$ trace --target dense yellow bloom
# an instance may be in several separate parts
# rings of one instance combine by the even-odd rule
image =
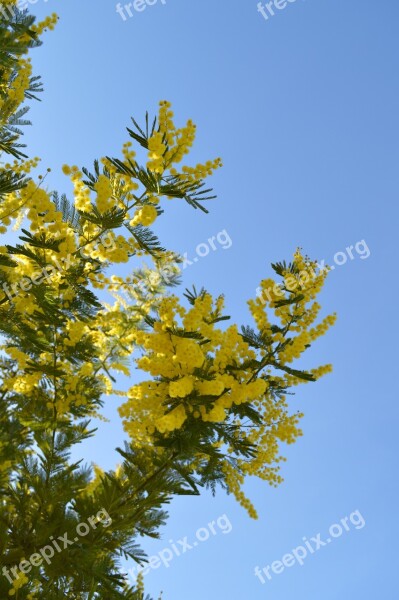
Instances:
[[[331,370],[330,365],[309,370],[302,377],[299,371],[291,372],[290,363],[299,358],[314,340],[325,333],[335,321],[335,315],[326,316],[317,326],[312,326],[320,309],[314,299],[322,287],[328,271],[316,272],[315,265],[296,252],[294,256],[296,286],[286,287],[287,280],[291,273],[282,273],[283,284],[280,291],[275,281],[269,279],[262,282],[261,289],[274,289],[273,293],[249,301],[249,308],[259,331],[259,342],[239,332],[235,325],[223,329],[217,326],[223,305],[222,297],[215,300],[207,293],[196,298],[191,309],[182,308],[176,296],[165,297],[158,305],[158,318],[150,330],[137,332],[136,342],[143,347],[144,355],[137,360],[138,367],[154,378],[135,385],[128,391],[128,401],[119,408],[125,428],[136,444],[148,444],[153,436],[166,435],[183,427],[189,428],[193,419],[212,424],[230,423],[236,426],[238,439],[257,448],[252,458],[236,457],[239,471],[229,468],[227,461],[225,473],[230,489],[254,517],[256,513],[241,491],[242,475],[256,475],[274,485],[279,484],[280,442],[293,443],[302,433],[298,426],[301,413],[291,414],[284,394],[275,395],[277,389],[285,390],[288,386],[316,379]],[[247,417],[240,417],[236,407],[250,405],[259,414],[259,420],[251,424]],[[222,433],[219,442],[227,444],[229,453],[235,452]]]
[[[111,183],[109,179],[104,175],[100,175],[97,182],[94,187],[97,193],[97,197],[96,202],[98,210],[103,213],[111,209],[113,204],[112,197],[113,191]]]
[[[130,225],[134,227],[135,226],[141,224],[145,226],[151,225],[156,219],[158,215],[157,211],[155,207],[150,205],[146,205],[137,211],[133,219],[131,220]]]
[[[193,377],[185,376],[177,380],[170,382],[169,387],[169,396],[172,398],[183,398],[189,395],[193,390],[194,386],[194,382]]]

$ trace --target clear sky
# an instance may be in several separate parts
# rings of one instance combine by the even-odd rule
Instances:
[[[177,499],[171,506],[171,516],[159,542],[143,542],[145,550],[171,564],[152,569],[146,579],[148,590],[154,595],[163,588],[165,600],[279,600],[396,599],[397,593],[398,552],[397,411],[395,369],[398,278],[396,274],[398,211],[398,1],[391,0],[298,0],[262,17],[255,0],[161,0],[123,19],[116,11],[115,1],[39,0],[32,8],[39,16],[55,10],[61,15],[56,31],[47,35],[45,46],[34,53],[35,70],[43,76],[46,92],[29,114],[35,125],[26,134],[31,154],[42,155],[44,167],[52,167],[49,186],[70,193],[69,183],[59,172],[63,163],[91,166],[92,160],[105,154],[116,155],[126,136],[124,131],[132,114],[140,120],[147,109],[153,114],[160,98],[172,101],[178,123],[192,117],[199,127],[193,161],[222,156],[225,165],[212,181],[218,196],[207,215],[172,202],[156,228],[166,247],[187,253],[192,263],[184,272],[184,284],[205,285],[212,293],[225,292],[229,313],[241,324],[249,321],[245,300],[254,296],[259,280],[271,275],[270,262],[290,258],[298,245],[311,256],[335,266],[322,297],[324,309],[340,314],[336,328],[315,344],[307,358],[308,367],[332,361],[335,372],[316,384],[300,387],[291,405],[305,411],[303,439],[286,451],[288,462],[283,466],[284,484],[276,491],[257,481],[248,483],[246,490],[256,505],[261,519],[252,522],[232,498],[224,495]],[[110,398],[105,411],[112,421],[101,426],[99,437],[82,449],[86,459],[111,469],[117,460],[114,449],[124,438],[115,410],[116,400]],[[195,262],[197,245],[224,231],[216,248]],[[255,568],[273,565],[265,575],[255,577]],[[300,545],[295,563],[284,557]],[[186,537],[192,549],[176,542]],[[343,526],[328,529],[351,515]],[[184,552],[177,557],[172,545]]]

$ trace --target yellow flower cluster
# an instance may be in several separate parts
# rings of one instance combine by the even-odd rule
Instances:
[[[10,102],[17,106],[18,106],[24,101],[25,97],[25,91],[29,88],[32,71],[31,60],[20,58],[20,67],[17,75],[13,82],[8,94],[8,98]]]
[[[193,391],[194,387],[194,381],[193,377],[185,376],[175,381],[169,382],[169,396],[172,398],[183,398],[189,395]]]
[[[97,194],[96,202],[98,210],[102,213],[106,212],[111,209],[113,205],[113,201],[112,197],[113,191],[111,183],[108,177],[104,175],[100,175],[95,185],[95,190]]]
[[[186,417],[192,414],[206,422],[221,422],[226,419],[228,409],[245,401],[250,401],[266,390],[266,382],[260,379],[249,382],[245,380],[246,372],[234,377],[228,373],[227,366],[242,359],[255,356],[239,334],[235,325],[224,331],[207,322],[207,315],[215,307],[210,294],[195,300],[195,305],[188,311],[178,306],[178,299],[172,296],[161,301],[159,310],[160,320],[155,326],[153,333],[138,332],[136,339],[137,343],[143,345],[147,352],[145,356],[138,360],[138,366],[152,375],[164,378],[168,382],[145,382],[132,388],[128,394],[135,400],[135,410],[139,409],[140,404],[137,400],[142,401],[142,414],[139,420],[134,423],[125,423],[130,432],[140,437],[140,429],[148,427],[164,431],[166,422],[169,430],[178,428]],[[180,408],[169,413],[169,407],[159,403],[153,407],[155,413],[149,414],[147,408],[149,395],[161,395],[166,391],[169,398],[188,398],[183,410]],[[197,375],[196,371],[209,362],[209,352],[213,352],[212,368],[207,371],[207,380]],[[167,330],[179,327],[179,316],[188,334],[195,334],[194,337],[184,337]],[[198,401],[201,396],[213,397],[204,404]],[[121,410],[122,417],[129,413],[129,404]],[[206,337],[206,343],[199,344],[198,335]],[[148,432],[146,428],[141,434],[146,438]]]
[[[197,164],[195,167],[185,166],[182,167],[182,173],[179,175],[175,169],[171,169],[171,173],[174,175],[178,175],[180,179],[193,182],[200,180],[212,175],[214,171],[223,166],[220,157],[212,161],[208,161],[204,164]]]
[[[235,325],[222,329],[217,326],[223,305],[223,298],[214,299],[208,294],[200,295],[189,309],[182,307],[175,296],[165,297],[159,304],[158,317],[150,331],[140,330],[133,334],[136,344],[143,348],[144,355],[136,361],[139,367],[154,378],[135,385],[128,391],[128,400],[119,409],[125,428],[136,445],[147,444],[154,436],[167,435],[184,427],[189,427],[193,419],[208,423],[230,423],[236,426],[237,441],[253,445],[256,451],[252,458],[236,457],[239,470],[231,469],[227,461],[225,473],[230,489],[254,517],[254,508],[241,492],[242,476],[255,475],[276,486],[281,480],[278,463],[282,460],[279,454],[280,443],[293,443],[302,433],[298,426],[302,413],[291,414],[284,394],[276,394],[276,389],[285,390],[288,386],[318,378],[331,370],[329,365],[307,371],[302,378],[290,370],[289,364],[301,356],[314,339],[322,335],[335,321],[335,315],[327,316],[318,326],[311,328],[321,307],[313,301],[323,285],[327,272],[315,272],[315,265],[296,253],[294,257],[296,285],[295,291],[284,288],[283,293],[276,289],[276,281],[268,280],[262,284],[275,287],[275,292],[266,303],[262,297],[249,301],[249,308],[258,327],[258,335],[253,344],[247,334],[240,334]],[[250,405],[261,418],[251,424],[247,417],[238,417],[237,408],[241,405]],[[234,445],[222,437],[220,442],[228,445],[228,452],[235,455]],[[281,325],[272,324],[270,308]],[[282,277],[284,283],[288,273],[283,272]]]
[[[243,475],[237,472],[237,470],[233,468],[229,462],[225,461],[223,465],[223,469],[229,490],[234,496],[239,503],[248,513],[251,518],[255,519],[259,518],[257,512],[251,501],[244,494],[241,489],[245,479]]]
[[[79,170],[77,166],[68,167],[70,166],[64,164],[63,169],[63,173],[69,176],[74,185],[74,192],[75,206],[79,211],[86,212],[91,212],[91,200],[90,191],[88,187],[83,184],[83,173]]]
[[[147,168],[152,171],[162,174],[165,169],[164,160],[163,156],[166,151],[166,145],[162,142],[164,142],[163,132],[155,132],[152,136],[148,141],[148,148],[149,152],[148,154],[149,160],[147,163]]]
[[[155,207],[151,205],[145,205],[136,212],[134,218],[130,221],[130,225],[134,227],[140,224],[146,226],[150,226],[156,219],[158,215],[157,211]]]
[[[129,141],[124,143],[122,149],[122,153],[125,159],[124,163],[128,166],[130,162],[134,163],[136,155],[135,151],[131,149],[132,145],[132,141]]]
[[[171,175],[175,176],[184,181],[198,181],[212,174],[214,170],[222,166],[222,160],[218,158],[212,161],[208,161],[204,164],[199,164],[195,167],[183,166],[180,174],[173,165],[180,163],[189,152],[196,138],[196,126],[192,120],[188,120],[186,126],[178,129],[175,125],[173,119],[174,114],[171,108],[171,103],[167,101],[160,101],[158,120],[159,130],[155,131],[148,141],[148,157],[147,168],[155,173],[162,175],[168,168]]]
[[[13,582],[12,587],[9,592],[9,596],[14,596],[19,592],[17,591],[29,582],[29,581],[28,577],[24,574],[22,572],[18,572],[18,574],[16,578],[15,578]]]
[[[34,157],[34,158],[21,161],[14,160],[13,163],[7,163],[3,166],[7,170],[11,170],[15,173],[22,173],[27,174],[31,172],[31,170],[37,167],[40,161],[40,157]]]
[[[32,26],[32,30],[38,35],[41,35],[44,31],[49,30],[54,30],[58,20],[58,15],[55,13],[51,13],[53,14],[47,16],[43,20]]]
[[[68,333],[68,338],[64,339],[64,345],[69,346],[75,346],[79,342],[80,342],[89,329],[86,324],[82,322],[78,321],[71,321],[67,323],[66,329]]]
[[[14,64],[1,69],[0,78],[0,126],[4,126],[8,123],[10,118],[18,109],[25,100],[26,93],[30,86],[32,71],[31,63],[29,58],[25,58],[22,54],[27,54],[32,42],[32,33],[36,34],[37,38],[47,29],[53,29],[57,20],[58,16],[54,13],[42,21],[31,26],[30,33],[25,33],[23,29],[14,28],[13,33],[4,33],[5,37],[9,36],[9,46],[18,48],[18,44],[23,43],[26,45],[25,50],[18,49],[18,58]],[[17,4],[17,0],[7,0],[2,3],[13,7]]]

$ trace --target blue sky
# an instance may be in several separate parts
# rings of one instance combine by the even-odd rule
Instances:
[[[153,113],[160,98],[172,101],[177,122],[192,118],[198,124],[198,138],[192,157],[193,162],[222,155],[224,167],[211,181],[218,195],[207,216],[177,203],[170,203],[156,230],[167,247],[195,257],[197,246],[225,229],[232,243],[209,253],[184,271],[184,285],[204,285],[213,293],[225,292],[229,312],[238,323],[249,322],[246,300],[253,296],[260,280],[271,274],[270,262],[289,258],[299,245],[312,257],[334,264],[334,256],[345,265],[335,267],[322,296],[324,310],[339,312],[338,325],[309,351],[308,366],[332,361],[335,372],[316,384],[301,387],[291,403],[305,412],[303,438],[285,452],[284,483],[277,491],[258,481],[249,481],[246,489],[258,509],[260,520],[253,523],[231,497],[223,495],[176,499],[171,506],[171,516],[160,541],[143,544],[149,554],[157,554],[183,538],[194,541],[198,530],[225,514],[232,528],[228,534],[214,524],[215,534],[146,577],[147,589],[154,594],[163,589],[165,600],[242,599],[261,600],[364,598],[394,598],[397,587],[398,495],[396,449],[398,408],[394,401],[396,294],[397,217],[398,171],[398,62],[397,25],[399,6],[396,0],[296,0],[265,20],[258,11],[256,0],[175,0],[159,1],[123,21],[112,0],[93,2],[39,0],[32,9],[40,16],[56,10],[61,17],[56,31],[47,35],[45,46],[34,53],[34,66],[45,82],[43,101],[34,105],[29,115],[35,124],[25,135],[32,154],[38,154],[53,171],[48,180],[51,188],[69,192],[69,183],[59,170],[64,162],[90,166],[95,157],[118,154],[131,114],[140,120],[147,109]],[[303,566],[296,564],[262,583],[254,574],[255,567],[267,567],[312,537],[328,538],[329,526],[359,510],[366,525],[358,529],[349,520],[348,531],[305,558]],[[112,399],[107,400],[106,413],[112,422],[101,426],[99,437],[84,448],[85,458],[110,469],[116,462],[114,447],[124,439]],[[353,246],[351,260],[346,248]]]

